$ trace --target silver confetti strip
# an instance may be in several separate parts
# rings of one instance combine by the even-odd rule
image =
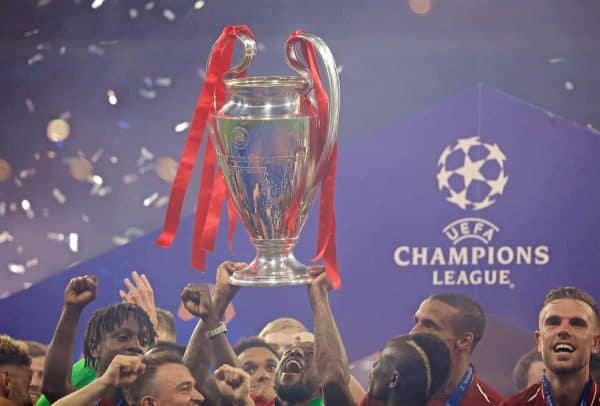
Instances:
[[[155,208],[159,208],[163,207],[167,204],[169,200],[169,196],[160,196],[162,197],[158,198],[154,206]]]
[[[143,206],[146,207],[150,206],[159,196],[158,192],[154,192],[154,193],[147,197],[143,200]]]
[[[26,268],[30,268],[39,264],[39,259],[36,257],[33,258],[29,260],[25,262],[27,263],[25,264]]]
[[[167,77],[159,77],[155,79],[155,84],[158,86],[164,87],[168,87],[171,86],[171,78]]]
[[[103,56],[105,54],[105,50],[99,46],[94,44],[90,44],[88,47],[88,52],[99,56]]]
[[[20,171],[19,176],[21,179],[25,179],[36,174],[36,172],[35,168],[29,168]]]
[[[9,271],[14,274],[21,274],[25,273],[25,266],[21,265],[23,264],[9,263],[8,266]]]
[[[28,59],[28,65],[32,65],[41,61],[44,59],[44,55],[43,54],[38,52],[38,53],[35,54]]]
[[[176,17],[175,13],[172,10],[168,9],[164,9],[163,11],[163,15],[165,18],[166,19],[170,21],[175,21]]]
[[[137,181],[137,174],[125,174],[123,177],[123,183],[126,184],[131,184]]]
[[[139,88],[139,95],[144,98],[148,99],[152,99],[156,98],[157,94],[158,93],[154,90],[150,90],[141,88],[140,90]]]
[[[182,132],[189,128],[189,123],[186,121],[176,124],[175,129],[176,132]]]
[[[58,202],[58,203],[62,204],[66,203],[67,199],[63,192],[59,189],[57,188],[53,188],[52,192],[53,196]]]
[[[69,233],[68,240],[68,245],[70,250],[75,253],[78,252],[79,246],[79,237],[78,233]]]
[[[12,235],[7,231],[2,231],[4,232],[0,233],[0,244],[9,243],[7,242],[12,242],[14,239],[13,235]]]
[[[28,98],[25,100],[25,104],[27,109],[29,113],[31,113],[35,112],[35,106],[33,102],[30,98]]]
[[[47,235],[47,239],[51,241],[61,241],[61,242],[65,240],[65,237],[63,233],[52,232],[48,232]]]

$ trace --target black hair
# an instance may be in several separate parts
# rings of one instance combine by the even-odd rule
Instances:
[[[239,356],[243,352],[250,348],[261,347],[266,349],[270,351],[275,355],[276,359],[279,359],[279,355],[274,347],[261,338],[257,336],[250,337],[246,337],[239,340],[233,347],[234,352]]]
[[[138,305],[125,303],[114,304],[97,310],[88,323],[85,332],[84,339],[83,352],[85,360],[85,366],[96,369],[97,359],[92,354],[91,350],[92,346],[99,343],[103,336],[113,331],[124,323],[129,317],[133,317],[139,325],[140,329],[140,339],[150,345],[154,344],[156,336],[155,330],[146,312]]]
[[[399,382],[394,388],[398,399],[417,404],[424,404],[442,387],[449,375],[451,364],[450,354],[447,345],[435,335],[426,333],[415,333],[394,338],[387,343],[386,347],[393,349],[395,354],[393,358],[394,368],[398,373]]]

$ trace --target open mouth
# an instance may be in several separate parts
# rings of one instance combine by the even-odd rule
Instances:
[[[298,360],[294,359],[291,359],[285,363],[283,370],[283,372],[287,373],[291,373],[298,374],[302,372],[303,368],[303,366]]]
[[[555,345],[554,344],[553,350],[558,353],[572,353],[575,351],[575,347],[573,345],[566,343],[560,343]]]

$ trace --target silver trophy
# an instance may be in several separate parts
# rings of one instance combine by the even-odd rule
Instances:
[[[304,33],[287,42],[285,48],[286,63],[301,76],[265,76],[236,78],[237,74],[245,70],[256,54],[255,40],[243,34],[237,36],[244,46],[244,56],[241,64],[229,70],[224,77],[227,94],[225,104],[213,117],[210,123],[210,135],[214,144],[225,181],[238,214],[257,252],[255,259],[245,268],[234,273],[230,279],[231,284],[242,286],[280,286],[306,284],[310,279],[306,266],[295,258],[293,250],[306,219],[312,202],[323,178],[323,169],[328,161],[336,142],[340,99],[339,79],[334,58],[324,41],[315,35]],[[298,58],[297,46],[302,41],[309,41],[322,61],[329,84],[329,99],[327,131],[325,137],[317,137],[320,132],[317,111],[311,98],[312,84],[310,73]]]

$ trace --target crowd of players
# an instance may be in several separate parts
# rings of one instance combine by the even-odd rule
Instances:
[[[432,406],[515,405],[600,406],[600,388],[594,376],[600,368],[595,354],[600,350],[600,316],[598,308],[591,296],[573,286],[550,290],[540,308],[538,329],[534,333],[538,345],[518,361],[513,374],[517,394],[505,398],[478,376],[470,357],[485,332],[485,315],[480,305],[466,295],[446,293],[427,297],[415,312],[414,326],[408,334],[391,338],[381,350],[371,372],[366,391],[350,373],[345,348],[329,304],[330,285],[322,268],[311,268],[312,281],[308,286],[308,298],[313,314],[314,333],[309,332],[300,322],[288,318],[271,321],[256,337],[246,337],[231,347],[223,320],[226,309],[240,288],[228,284],[228,275],[246,265],[227,261],[218,267],[215,288],[210,292],[208,285],[188,284],[181,294],[182,306],[200,319],[187,344],[183,346],[175,342],[175,324],[172,313],[155,307],[153,290],[146,276],[134,272],[120,293],[123,302],[98,309],[86,324],[82,357],[73,364],[75,337],[83,309],[96,298],[96,279],[90,275],[71,279],[65,290],[63,308],[50,345],[24,341],[4,335],[0,336],[0,405],[98,405],[102,406],[251,405],[267,406],[372,405]]]

